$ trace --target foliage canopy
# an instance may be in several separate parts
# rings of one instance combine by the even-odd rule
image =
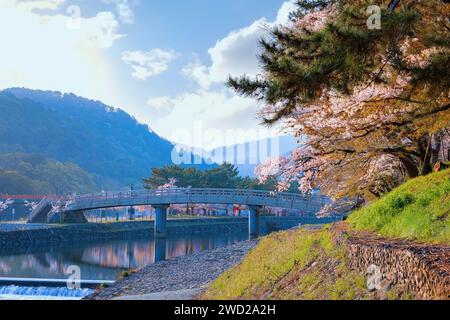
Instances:
[[[306,137],[306,144],[293,152],[291,157],[267,163],[277,167],[281,188],[289,187],[293,181],[298,181],[303,192],[316,187],[334,196],[355,194],[367,197],[378,197],[410,178],[432,172],[437,162],[448,162],[449,132],[450,123],[449,30],[448,20],[450,4],[439,0],[415,1],[410,0],[392,1],[379,1],[380,28],[369,28],[367,9],[375,2],[368,0],[298,0],[298,10],[293,12],[291,25],[273,27],[268,38],[260,40],[262,51],[260,58],[263,74],[255,79],[245,76],[228,79],[228,85],[242,95],[255,98],[266,106],[259,113],[264,124],[271,125],[280,121],[298,137]],[[263,169],[259,171],[263,181],[274,169]]]

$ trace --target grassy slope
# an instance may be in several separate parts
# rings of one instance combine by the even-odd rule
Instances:
[[[206,290],[201,298],[210,300],[233,299],[251,299],[264,300],[268,299],[305,300],[330,300],[376,299],[380,298],[379,293],[372,293],[367,291],[364,276],[348,269],[343,247],[333,243],[331,233],[328,227],[321,230],[313,231],[299,229],[277,233],[263,238],[258,246],[248,254],[242,263],[224,273]],[[394,288],[384,298],[393,299],[410,298]]]
[[[380,199],[376,202],[352,214],[348,220],[353,230],[367,230],[379,233],[384,236],[402,238],[430,243],[445,243],[450,244],[450,170],[446,170],[441,172],[411,180]]]
[[[369,293],[365,288],[364,276],[347,269],[343,247],[334,244],[328,227],[319,231],[297,230],[277,233],[263,238],[258,246],[248,254],[242,263],[224,273],[207,289],[202,298],[207,299],[371,299],[380,297],[373,293]],[[348,221],[354,230],[371,230],[387,236],[408,238],[426,242],[449,243],[450,237],[450,170],[411,180],[373,204],[352,214]],[[387,298],[410,298],[393,289],[388,294]]]

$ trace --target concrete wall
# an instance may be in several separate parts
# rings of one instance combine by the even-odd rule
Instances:
[[[154,228],[153,220],[144,222],[135,222],[113,223],[62,225],[43,225],[38,227],[34,226],[29,229],[4,232],[0,232],[0,253],[19,251],[30,247],[49,246],[83,242],[93,242],[97,241],[147,238],[153,236]],[[167,230],[169,235],[225,233],[247,232],[248,228],[248,218],[219,218],[217,219],[202,219],[168,220]],[[261,232],[281,230],[291,228],[300,224],[318,224],[332,222],[328,219],[326,220],[313,218],[289,217],[261,217]]]

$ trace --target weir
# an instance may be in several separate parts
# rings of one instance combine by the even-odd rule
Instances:
[[[39,299],[37,298],[49,299],[53,298],[58,300],[63,299],[72,299],[79,300],[86,296],[96,291],[93,289],[70,289],[66,287],[27,287],[12,285],[4,287],[0,286],[0,297],[8,299],[8,298],[16,300],[25,299]]]

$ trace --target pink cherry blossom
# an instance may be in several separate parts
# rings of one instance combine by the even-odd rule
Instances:
[[[163,189],[171,189],[176,188],[176,186],[177,180],[174,178],[170,178],[168,183],[165,184],[158,187],[158,189],[162,190]]]
[[[419,39],[407,37],[403,42],[400,48],[401,51],[404,56],[404,60],[411,66],[419,67],[420,68],[424,68],[429,65],[431,57],[437,53],[443,51],[436,47],[424,48],[420,48],[420,44]],[[419,48],[414,48],[415,46],[419,46]]]
[[[4,201],[0,201],[0,211],[4,211],[8,209],[14,202],[15,201],[11,199],[7,199]]]
[[[337,9],[337,5],[331,5],[326,8],[322,10],[318,11],[311,12],[300,18],[295,22],[295,26],[300,30],[304,29],[311,32],[318,31],[322,29],[326,26],[327,22],[334,17],[336,17]]]

